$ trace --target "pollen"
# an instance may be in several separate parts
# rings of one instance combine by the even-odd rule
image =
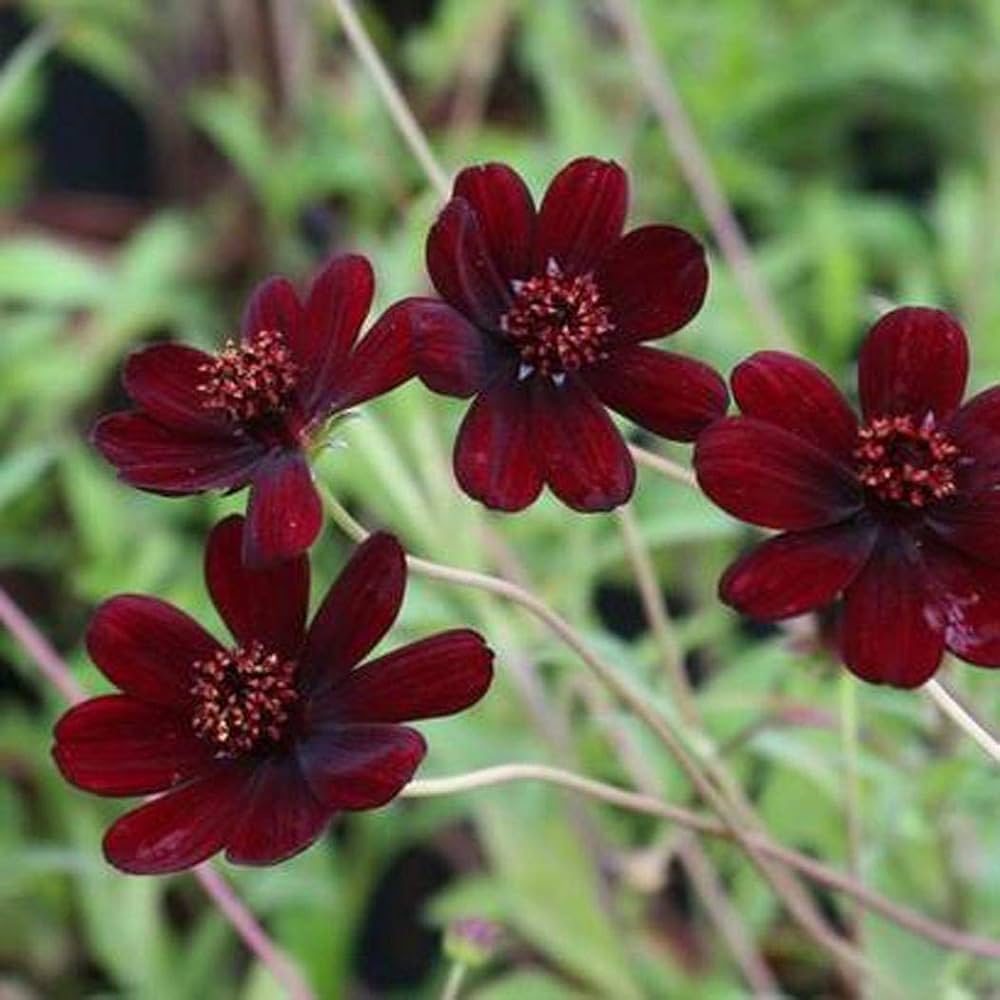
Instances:
[[[541,374],[555,377],[608,358],[607,341],[614,328],[607,308],[602,301],[600,291],[591,274],[565,276],[555,260],[549,260],[545,274],[512,283],[515,299],[499,325],[519,351],[523,372],[538,370]]]
[[[929,414],[919,423],[910,415],[877,417],[859,430],[857,444],[854,451],[858,476],[863,485],[882,501],[919,509],[956,493],[955,470],[960,450],[935,425],[933,415]]]
[[[229,341],[218,355],[199,369],[207,378],[198,387],[204,408],[220,412],[234,422],[249,423],[284,410],[298,379],[299,370],[281,333],[263,329],[241,343]]]
[[[299,698],[294,683],[295,663],[267,650],[255,640],[248,645],[228,651],[219,650],[209,659],[198,661],[193,665],[194,679],[191,690],[195,705],[192,720],[193,729],[198,736],[214,744],[221,756],[238,756],[281,740],[289,718],[289,708]]]

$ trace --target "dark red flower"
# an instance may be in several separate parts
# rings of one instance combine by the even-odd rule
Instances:
[[[138,409],[103,417],[94,430],[94,443],[127,484],[164,495],[186,495],[214,489],[233,490],[250,485],[245,559],[258,566],[300,554],[314,542],[322,522],[321,507],[305,454],[332,416],[399,385],[413,374],[411,345],[398,310],[388,310],[358,343],[358,334],[372,302],[374,280],[370,264],[361,256],[345,255],[332,258],[314,281],[304,305],[287,279],[272,278],[256,288],[244,315],[240,343],[228,343],[216,357],[180,344],[159,344],[133,353],[124,366],[123,384]]]
[[[107,860],[124,871],[152,875],[191,867],[223,849],[231,862],[271,865],[310,846],[337,811],[375,808],[389,802],[410,779],[427,750],[423,737],[403,721],[453,714],[481,699],[492,679],[492,654],[477,633],[464,629],[439,633],[357,666],[386,633],[398,613],[405,586],[405,562],[397,541],[387,534],[374,535],[358,548],[306,628],[309,576],[308,559],[302,555],[265,570],[248,569],[241,558],[245,520],[235,515],[216,525],[207,544],[205,573],[211,598],[236,641],[223,646],[185,613],[153,597],[117,596],[99,607],[87,634],[88,653],[121,693],[93,698],[69,710],[56,724],[54,757],[65,778],[76,786],[107,797],[166,793],[118,819],[104,837]]]
[[[927,308],[901,308],[883,317],[868,334],[859,359],[860,422],[833,383],[811,363],[783,353],[763,352],[750,358],[735,369],[731,388],[744,415],[719,421],[699,437],[694,460],[700,485],[717,504],[744,521],[785,532],[756,547],[730,567],[719,585],[723,600],[759,620],[776,620],[820,608],[843,596],[838,641],[845,664],[862,679],[909,689],[932,677],[946,648],[969,663],[1000,667],[1000,388],[989,389],[961,405],[969,368],[965,332],[947,313]]]
[[[568,505],[582,511],[610,510],[630,499],[636,471],[624,441],[604,407],[610,407],[651,431],[675,440],[691,441],[704,426],[724,412],[728,398],[724,381],[705,364],[641,344],[680,329],[695,315],[704,300],[708,276],[703,248],[689,233],[669,226],[646,226],[622,235],[628,196],[627,176],[617,164],[589,158],[573,161],[554,178],[537,212],[524,181],[506,165],[492,164],[462,170],[455,182],[453,195],[429,234],[426,266],[443,301],[415,298],[401,304],[412,324],[417,372],[430,389],[458,398],[476,397],[461,426],[454,452],[455,475],[464,492],[490,507],[511,511],[527,508],[546,484]]]

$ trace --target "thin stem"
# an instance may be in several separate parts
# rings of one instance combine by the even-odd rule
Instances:
[[[293,1000],[312,1000],[314,995],[293,964],[271,940],[262,926],[240,900],[220,873],[206,863],[193,870],[195,877],[214,904],[226,918],[251,952],[267,967]],[[44,636],[4,590],[0,587],[0,619],[41,672],[70,704],[77,704],[87,696],[72,674],[65,662]]]
[[[1000,763],[1000,740],[981,722],[939,681],[932,679],[925,684],[923,689],[936,706],[979,746],[994,763]]]
[[[772,346],[787,349],[793,342],[782,317],[757,269],[747,241],[733,213],[709,158],[693,126],[662,57],[654,49],[633,0],[606,0],[608,10],[622,37],[647,96],[662,126],[683,175],[693,193],[750,308]]]
[[[412,780],[403,790],[400,796],[415,799],[475,791],[518,781],[539,781],[555,785],[617,807],[667,820],[702,834],[729,840],[735,839],[733,831],[720,821],[662,801],[654,797],[629,791],[570,772],[535,763],[511,763],[481,769],[450,777]],[[937,922],[878,894],[847,875],[756,833],[748,835],[760,852],[788,867],[795,869],[815,882],[850,896],[869,909],[904,928],[941,946],[992,959],[1000,959],[1000,941],[965,933]]]
[[[844,795],[848,846],[849,872],[860,883],[862,879],[861,857],[862,850],[861,807],[859,759],[859,729],[857,695],[857,683],[851,674],[843,670],[839,679],[841,748],[844,760]],[[852,921],[852,937],[860,949],[863,939],[863,914],[859,909],[854,915]],[[863,997],[866,992],[864,980],[860,978],[856,984],[858,995]]]
[[[660,455],[637,446],[630,445],[629,450],[636,462],[686,486],[693,488],[698,487],[694,472]]]
[[[450,181],[448,175],[434,154],[424,133],[364,27],[351,0],[330,0],[353,50],[376,86],[393,120],[422,169],[442,200],[446,200],[450,194]]]
[[[461,988],[465,978],[467,970],[467,966],[460,962],[454,962],[451,967],[448,976],[441,994],[441,1000],[458,1000]]]

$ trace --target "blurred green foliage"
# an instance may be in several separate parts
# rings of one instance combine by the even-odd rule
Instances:
[[[436,202],[322,2],[234,4],[221,0],[30,0],[19,5],[27,31],[0,72],[0,573],[92,692],[105,688],[79,642],[91,607],[116,591],[154,592],[220,628],[200,581],[200,547],[209,524],[242,501],[209,497],[172,502],[122,488],[85,441],[94,417],[122,403],[116,371],[129,348],[164,336],[210,347],[229,335],[251,284],[275,269],[303,281],[328,251],[359,248],[374,259],[381,305],[425,287],[421,248]],[[891,302],[927,302],[955,310],[973,337],[976,387],[1000,380],[1000,7],[994,0],[645,0],[641,9],[654,44],[666,60],[800,348],[850,387],[855,349],[868,323]],[[408,945],[387,911],[413,906],[431,927],[465,914],[491,917],[508,929],[508,957],[469,982],[476,1000],[545,1000],[570,997],[727,999],[744,993],[737,970],[673,865],[666,886],[631,884],[628,862],[666,842],[651,821],[570,802],[547,787],[506,788],[350,817],[325,842],[277,870],[227,872],[323,998],[347,996],[363,978],[380,996],[434,997],[448,970],[434,952],[409,982],[385,979]],[[9,636],[0,636],[0,768],[0,983],[43,997],[128,996],[175,1000],[279,995],[188,877],[144,881],[113,874],[99,854],[101,830],[123,808],[66,788],[48,760],[51,723],[62,707]],[[447,166],[497,157],[518,167],[538,193],[560,164],[583,152],[616,157],[631,170],[634,220],[672,220],[711,239],[600,2],[505,0],[367,3],[365,18]],[[686,651],[705,677],[698,696],[709,727],[778,839],[843,867],[847,853],[836,669],[773,632],[750,631],[714,599],[717,573],[750,537],[701,498],[645,472],[634,504]],[[614,517],[575,518],[549,499],[517,518],[489,517],[453,488],[448,453],[461,408],[412,385],[368,407],[321,462],[322,477],[370,523],[390,526],[414,552],[463,566],[496,569],[495,533],[541,594],[671,714],[667,683],[650,634],[621,627],[636,606]],[[876,889],[945,920],[1000,936],[1000,824],[992,770],[913,694],[861,689],[862,875]],[[605,702],[574,658],[515,609],[483,596],[413,579],[393,642],[465,622],[482,628],[501,655],[495,692],[468,715],[424,726],[431,745],[425,775],[514,760],[554,761],[627,785],[608,726],[623,730],[672,801],[689,799],[691,789],[647,734]],[[99,79],[142,124],[151,162],[146,192],[130,200],[52,185],[43,122],[66,67]],[[786,923],[769,892],[733,848],[708,845],[734,904],[791,993],[838,996],[823,958]],[[877,919],[864,919],[863,946],[910,998],[990,996],[1000,989],[996,967],[940,950]],[[724,370],[766,341],[717,256],[708,306],[676,343]],[[445,888],[415,902],[390,867],[418,845],[438,853],[453,875]],[[1000,693],[989,673],[960,666],[951,679],[987,718],[1000,718]],[[313,556],[318,587],[332,579],[348,549],[331,527]],[[99,121],[70,121],[80,145]],[[391,929],[372,943],[372,912]],[[824,900],[845,921],[851,906]]]

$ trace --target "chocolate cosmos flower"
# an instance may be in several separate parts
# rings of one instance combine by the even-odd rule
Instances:
[[[492,682],[492,654],[477,633],[462,629],[434,635],[357,666],[385,634],[398,613],[406,583],[403,553],[391,535],[375,535],[361,545],[327,594],[309,628],[305,628],[310,568],[304,555],[263,570],[247,569],[241,558],[245,521],[236,515],[215,526],[206,551],[206,578],[211,597],[234,637],[233,645],[222,645],[186,614],[154,597],[118,596],[100,606],[88,632],[90,656],[122,693],[93,698],[69,710],[56,725],[54,757],[64,776],[77,787],[108,797],[166,793],[120,818],[107,832],[103,845],[109,862],[125,871],[152,875],[192,867],[224,848],[229,861],[267,865],[290,857],[314,842],[336,811],[368,809],[386,804],[408,782],[427,750],[422,736],[401,721],[453,714],[479,700]]]
[[[228,343],[216,357],[180,344],[161,344],[135,352],[124,365],[124,386],[138,409],[105,417],[95,427],[94,443],[124,481],[137,488],[168,495],[186,495],[213,489],[234,490],[250,484],[245,558],[255,566],[300,554],[312,544],[320,528],[323,513],[304,453],[334,415],[397,386],[413,375],[409,336],[399,325],[399,312],[389,309],[358,344],[358,334],[371,305],[375,282],[369,262],[360,256],[346,255],[332,258],[315,280],[303,306],[289,281],[274,277],[256,288],[245,313],[240,343]]]
[[[629,500],[636,471],[624,441],[604,408],[609,407],[655,433],[686,442],[726,409],[727,395],[723,379],[701,362],[641,345],[683,327],[700,308],[708,286],[703,248],[687,232],[668,226],[646,226],[622,235],[628,196],[627,176],[618,165],[589,158],[572,162],[554,178],[537,213],[523,180],[507,166],[492,164],[463,170],[456,179],[453,194],[430,233],[427,245],[427,270],[443,301],[415,298],[401,304],[412,324],[418,374],[432,390],[455,397],[475,397],[455,442],[454,469],[463,491],[491,507],[512,511],[530,506],[546,483],[567,505],[582,511],[606,511]]]
[[[945,648],[973,664],[1000,666],[1000,388],[989,389],[961,405],[969,367],[965,333],[947,313],[927,308],[901,308],[883,317],[867,335],[859,360],[860,422],[831,381],[810,363],[782,353],[766,352],[753,356],[734,370],[732,388],[743,415],[719,421],[703,433],[696,446],[695,463],[700,486],[721,507],[747,522],[785,532],[761,544],[728,569],[719,586],[723,600],[760,620],[777,620],[822,607],[844,595],[839,628],[840,653],[850,669],[864,680],[909,688],[920,685],[935,673]]]

